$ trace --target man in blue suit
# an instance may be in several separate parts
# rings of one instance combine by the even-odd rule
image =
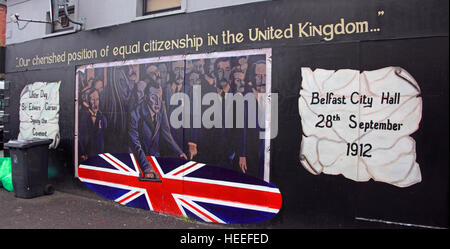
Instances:
[[[188,159],[175,141],[171,134],[168,118],[166,113],[166,109],[162,101],[162,89],[158,81],[160,77],[157,67],[152,65],[148,68],[149,82],[144,91],[144,101],[135,108],[130,114],[128,128],[128,133],[130,140],[130,146],[143,172],[140,180],[155,181],[160,181],[159,175],[154,170],[146,158],[146,155],[159,156],[159,141],[161,137],[168,145],[169,148],[181,158]]]
[[[87,89],[88,108],[82,105],[80,117],[79,128],[79,148],[80,156],[82,161],[86,160],[89,156],[93,156],[104,152],[104,137],[105,131],[107,127],[107,119],[100,110],[100,96],[98,90],[94,88]]]

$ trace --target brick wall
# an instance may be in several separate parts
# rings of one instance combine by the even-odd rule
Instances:
[[[4,5],[0,4],[0,46],[5,46],[5,42],[6,26],[6,20],[7,10],[6,5]]]

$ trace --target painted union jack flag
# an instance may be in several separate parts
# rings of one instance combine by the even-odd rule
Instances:
[[[154,182],[142,181],[138,180],[141,170],[133,154],[113,154],[105,153],[88,159],[81,164],[78,169],[78,178],[97,193],[120,204],[174,215],[187,217],[202,221],[220,223],[234,224],[253,223],[264,221],[276,215],[281,207],[282,199],[278,188],[270,183],[232,170],[201,163],[174,158],[167,158],[148,156],[148,160],[160,177],[163,182]]]

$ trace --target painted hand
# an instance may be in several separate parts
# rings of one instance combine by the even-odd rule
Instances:
[[[189,160],[190,160],[194,159],[192,158],[196,156],[198,152],[197,149],[197,144],[190,142],[188,143],[189,149]]]
[[[187,160],[188,160],[188,159],[185,153],[183,153],[179,155],[179,157],[184,159]]]
[[[239,160],[239,164],[240,168],[243,173],[246,173],[247,169],[246,157],[240,157]]]

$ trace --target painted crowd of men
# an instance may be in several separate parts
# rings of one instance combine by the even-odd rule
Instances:
[[[266,75],[266,55],[251,55],[247,56],[227,57],[163,62],[88,69],[77,72],[81,101],[79,107],[79,125],[78,146],[80,159],[83,160],[90,156],[105,152],[132,152],[137,158],[145,178],[154,179],[158,177],[146,159],[145,155],[177,157],[235,169],[263,179],[264,151],[264,141],[259,135],[264,129],[257,124],[255,128],[249,128],[246,121],[244,128],[212,128],[175,128],[170,125],[169,118],[178,105],[170,105],[170,99],[176,93],[186,93],[192,101],[193,86],[197,85],[201,87],[201,94],[214,93],[219,96],[224,116],[226,108],[236,108],[232,102],[223,101],[227,97],[226,93],[241,94],[252,94],[260,105],[264,105],[260,94],[265,93]],[[250,112],[258,112],[245,105],[245,120]],[[190,122],[197,118],[201,118],[201,114],[191,113]],[[208,107],[202,105],[202,113]]]

